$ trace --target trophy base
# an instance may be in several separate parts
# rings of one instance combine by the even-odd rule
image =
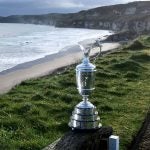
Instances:
[[[81,102],[77,105],[72,113],[72,115],[70,119],[70,121],[68,125],[73,129],[71,130],[95,130],[99,129],[102,125],[98,122],[100,122],[100,117],[98,116],[98,112],[96,111],[96,107],[91,103],[88,101],[83,101]]]

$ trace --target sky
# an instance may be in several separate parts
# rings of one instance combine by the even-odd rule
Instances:
[[[126,3],[136,1],[134,0],[0,0],[0,16],[16,15],[31,14],[37,14],[56,13],[68,13],[77,12],[81,10],[84,10],[101,6],[116,4],[122,3]],[[142,1],[142,0],[138,0],[138,1]],[[143,0],[143,1],[147,1],[145,0]],[[147,0],[148,1],[150,0]]]

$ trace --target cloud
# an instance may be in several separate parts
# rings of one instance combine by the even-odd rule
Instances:
[[[45,6],[51,8],[80,8],[84,6],[83,4],[78,1],[68,0],[63,0],[55,1],[57,0],[54,1],[50,0],[47,0],[39,2],[44,5],[42,6]]]
[[[76,12],[84,9],[88,9],[101,6],[108,5],[123,3],[134,1],[135,0],[106,0],[108,1],[104,0],[0,0],[0,16],[3,16],[17,14],[39,14],[55,12],[61,13]],[[144,0],[140,0],[142,1]]]

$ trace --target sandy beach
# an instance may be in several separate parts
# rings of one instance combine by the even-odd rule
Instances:
[[[82,51],[80,49],[78,45],[75,45],[71,47],[66,51],[63,51],[59,53],[51,55],[45,56],[44,58],[38,59],[37,60],[21,64],[18,65],[12,68],[2,72],[0,72],[0,94],[2,94],[8,92],[11,88],[25,80],[35,78],[44,76],[49,74],[60,68],[73,64],[77,62],[80,62],[82,57],[83,57]],[[103,43],[102,51],[103,53],[109,51],[113,50],[119,47],[121,45],[118,43]],[[92,55],[96,54],[99,50],[99,48],[97,48],[92,51],[91,50],[91,55]],[[85,41],[87,42],[83,42],[84,45],[89,44],[89,41]]]

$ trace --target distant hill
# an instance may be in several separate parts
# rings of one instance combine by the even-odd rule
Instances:
[[[20,15],[4,17],[0,17],[0,22],[11,23],[28,23],[39,24],[54,25],[58,27],[69,27],[82,28],[103,29],[107,29],[115,31],[130,31],[138,33],[145,33],[150,32],[150,1],[141,1],[137,2],[134,2],[126,4],[122,4],[109,6],[105,6],[87,10],[78,12],[79,13],[62,14],[52,13],[54,14],[38,15]]]

